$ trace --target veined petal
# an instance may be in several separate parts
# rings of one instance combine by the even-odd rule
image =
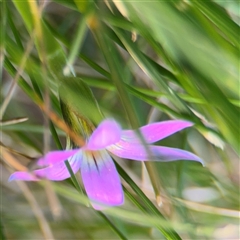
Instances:
[[[114,206],[123,204],[123,193],[121,184],[119,176],[112,159],[108,153],[104,150],[100,151],[92,152],[85,152],[81,168],[81,172],[82,178],[85,188],[87,194],[90,199],[93,207],[97,210],[101,210],[108,206]]]
[[[29,172],[20,171],[16,171],[18,172],[13,172],[15,173],[11,174],[8,180],[9,182],[14,181],[16,180],[17,182],[18,180],[25,181],[38,181],[39,179],[33,174]]]
[[[71,149],[73,150],[68,150],[52,151],[48,153],[37,161],[37,163],[39,166],[43,166],[52,165],[67,160],[67,159],[75,154],[81,150],[78,149]]]
[[[109,119],[105,120],[94,130],[94,131],[90,138],[86,148],[90,150],[98,150],[106,148],[106,147],[119,141],[121,136],[121,129],[117,122],[113,120]]]
[[[151,145],[145,147],[144,145],[138,144],[130,144],[125,142],[121,142],[106,149],[108,150],[115,155],[119,157],[124,158],[141,161],[153,161],[166,162],[180,160],[189,160],[196,161],[202,163],[202,165],[204,165],[203,161],[199,157],[192,153],[187,151],[175,148],[156,146]]]
[[[168,120],[170,121],[165,121],[154,123],[152,123],[142,127],[139,129],[147,144],[148,143],[152,143],[158,141],[167,137],[185,128],[189,127],[193,125],[193,123],[187,121],[181,120]],[[132,143],[141,143],[141,141],[138,136],[136,132],[132,130],[123,130],[122,132],[121,139]]]
[[[55,181],[60,181],[65,179],[70,178],[70,174],[64,162],[65,161],[62,161],[45,168],[36,170],[32,172],[39,178],[44,178]],[[69,158],[68,161],[71,167],[74,174],[80,169],[80,166],[82,162],[82,151],[79,151],[78,149],[78,153]]]
[[[42,169],[35,170],[31,173],[27,172],[16,172],[11,175],[9,179],[9,181],[17,180],[30,181],[37,181],[43,178],[50,179],[48,180],[58,181],[66,179],[70,177],[70,175],[66,166],[64,162],[63,161]],[[79,169],[81,164],[82,158],[82,151],[78,151],[78,153],[73,156],[68,160],[71,167],[74,173],[76,173]]]

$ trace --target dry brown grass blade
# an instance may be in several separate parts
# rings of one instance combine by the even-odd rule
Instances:
[[[0,148],[1,156],[6,163],[13,168],[19,171],[26,171],[28,170],[27,167],[26,167],[20,163],[8,152],[4,146],[0,145]]]
[[[17,118],[4,121],[1,121],[0,119],[0,127],[10,125],[21,123],[26,121],[29,119],[27,117],[23,117],[21,118]]]
[[[240,220],[240,211],[230,209],[222,208],[215,207],[204,204],[194,202],[177,198],[176,199],[177,201],[182,204],[186,206],[186,207],[195,211],[202,212],[219,215],[229,217],[239,218]]]
[[[18,186],[19,186],[30,205],[37,220],[41,229],[45,239],[48,240],[53,240],[54,238],[53,234],[47,221],[43,214],[39,205],[35,198],[29,189],[26,183],[19,181],[17,181]],[[0,148],[1,156],[7,164],[14,168],[15,169],[21,171],[27,171],[27,168],[18,162],[16,158],[13,156],[1,145]]]
[[[25,157],[28,157],[23,154],[17,152],[11,149],[6,148],[5,146],[0,143],[0,148],[1,156],[5,163],[12,168],[18,171],[28,171],[28,168],[21,164],[11,153],[12,151],[14,155],[15,154]],[[62,208],[57,196],[54,191],[52,187],[52,185],[47,182],[46,181],[45,187],[46,185],[46,192],[48,199],[51,211],[53,215],[53,217],[58,218],[61,214],[61,212]]]
[[[37,201],[29,189],[26,183],[19,181],[17,181],[18,186],[19,186],[23,193],[25,197],[29,203],[38,222],[43,234],[45,239],[48,240],[54,240],[54,237],[50,227]]]
[[[70,127],[60,118],[52,111],[47,108],[45,104],[41,101],[38,101],[38,104],[39,106],[42,110],[52,121],[55,125],[56,125],[62,130],[80,147],[85,145],[85,142],[82,137],[79,136],[79,135],[72,131]]]

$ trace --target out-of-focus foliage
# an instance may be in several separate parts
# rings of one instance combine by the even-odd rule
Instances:
[[[240,7],[238,1],[185,1],[181,0],[167,1],[97,1],[93,2],[65,0],[45,1],[19,0],[7,1],[0,1],[1,12],[0,72],[1,76],[1,98],[0,113],[1,135],[1,180],[2,198],[1,219],[2,239],[181,239],[239,239],[239,178],[240,128],[239,109],[240,105],[239,62],[239,46],[240,40],[239,17]],[[61,127],[64,122],[64,114],[61,110],[61,100],[68,104],[77,119],[83,117],[96,126],[103,117],[112,117],[118,120],[124,128],[136,128],[149,122],[171,119],[185,119],[196,123],[193,127],[158,143],[162,145],[186,149],[200,156],[206,162],[206,168],[197,163],[183,161],[167,163],[157,163],[146,165],[148,171],[138,162],[115,159],[122,181],[126,198],[124,205],[101,212],[95,211],[88,206],[79,175],[63,182],[19,183],[7,183],[11,171],[33,169],[35,159],[48,150],[66,148],[66,135]],[[153,189],[161,193],[161,201],[157,197],[157,201]],[[99,106],[89,103],[89,99],[97,102]]]

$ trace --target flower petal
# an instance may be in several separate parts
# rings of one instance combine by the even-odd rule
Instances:
[[[147,144],[148,143],[152,143],[158,141],[167,137],[185,128],[189,127],[193,125],[193,123],[187,121],[181,120],[171,120],[169,121],[165,121],[154,123],[152,123],[142,127],[139,129]],[[132,130],[123,130],[122,133],[121,139],[132,143],[141,143],[141,141],[138,136],[136,132]]]
[[[112,159],[108,153],[104,150],[96,152],[86,152],[83,161],[81,168],[81,173],[86,192],[88,196],[92,201],[91,204],[96,210],[100,210],[104,209],[104,206],[114,206],[123,204],[123,200],[124,201],[122,188],[119,176]]]
[[[27,172],[16,172],[11,175],[9,179],[9,181],[17,180],[30,181],[37,181],[41,179],[41,178],[45,178],[50,180],[57,181],[63,180],[69,178],[70,176],[69,172],[63,161],[42,169],[35,170],[31,173]],[[78,151],[78,153],[73,156],[68,160],[73,171],[75,174],[79,169],[81,164],[82,158],[82,151]]]
[[[25,181],[38,181],[39,179],[33,174],[29,172],[17,171],[18,172],[14,172],[13,175],[12,173],[8,180],[9,182],[14,181],[16,180],[17,182],[18,180]]]
[[[192,153],[187,151],[175,148],[156,146],[151,145],[146,147],[145,146],[140,144],[131,144],[124,142],[119,142],[117,145],[111,146],[107,148],[110,152],[119,157],[124,158],[141,161],[148,161],[146,160],[153,161],[166,162],[178,160],[190,160],[197,161],[201,163],[204,165],[203,161],[199,157]],[[147,152],[146,148],[147,147],[148,151]]]
[[[106,147],[119,141],[121,136],[121,129],[117,122],[113,120],[109,119],[105,120],[96,128],[91,136],[87,145],[87,149],[92,150],[98,150],[106,148]]]
[[[54,164],[65,161],[66,160],[70,157],[80,151],[78,150],[80,149],[74,149],[70,150],[66,150],[56,151],[52,151],[48,153],[37,161],[37,164],[40,166],[45,166]]]
[[[36,170],[32,172],[39,178],[45,178],[54,181],[60,181],[65,179],[70,178],[70,174],[64,162],[65,161],[62,161],[45,168]],[[82,151],[79,151],[78,149],[78,153],[71,157],[68,161],[71,167],[74,174],[80,169],[80,166],[82,162]]]

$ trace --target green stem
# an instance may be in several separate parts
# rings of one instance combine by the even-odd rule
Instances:
[[[102,212],[98,211],[97,213],[104,219],[113,230],[120,238],[120,239],[125,240],[129,239],[128,238],[124,236],[122,232],[106,217]]]

